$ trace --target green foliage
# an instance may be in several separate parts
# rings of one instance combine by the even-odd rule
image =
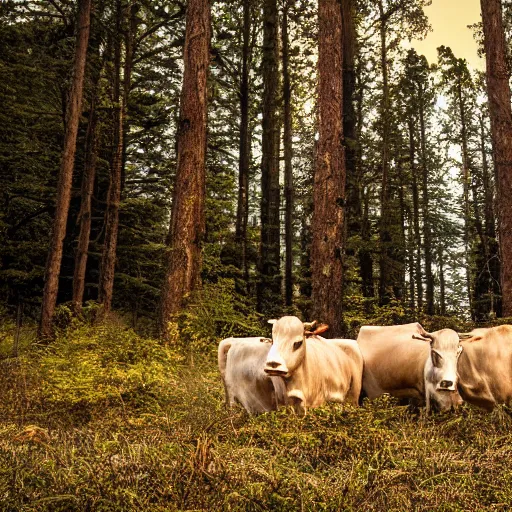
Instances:
[[[215,283],[206,282],[200,290],[194,292],[187,306],[179,316],[178,323],[181,343],[194,349],[216,350],[219,340],[231,336],[258,336],[262,334],[262,319],[254,310],[254,306],[248,302],[246,297],[236,293],[233,279],[221,278]]]
[[[142,338],[132,331],[115,324],[108,324],[95,327],[80,323],[75,320],[68,329],[61,331],[56,340],[40,355],[41,399],[52,406],[58,405],[68,408],[85,403],[89,407],[131,401],[142,405],[159,391],[161,386],[168,383],[167,371],[176,368],[181,358],[164,347],[154,340]]]

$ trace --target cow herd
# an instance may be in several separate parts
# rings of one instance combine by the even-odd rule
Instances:
[[[308,408],[319,406],[326,402],[346,402],[357,405],[362,397],[375,398],[386,393],[396,397],[412,399],[418,404],[425,404],[427,413],[433,408],[441,411],[453,409],[465,401],[490,411],[497,404],[512,405],[512,326],[506,325],[489,328],[479,328],[463,334],[448,328],[429,333],[418,323],[393,326],[362,326],[357,339],[326,339],[319,335],[328,329],[324,324],[304,323],[294,315],[268,321],[273,324],[272,337],[228,338],[221,341],[218,350],[218,362],[228,406],[240,403],[249,413],[254,414],[275,410],[280,406],[291,405],[298,414],[305,414]]]

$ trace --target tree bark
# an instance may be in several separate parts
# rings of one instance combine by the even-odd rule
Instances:
[[[280,239],[280,219],[279,148],[278,89],[279,78],[278,71],[278,12],[276,0],[265,0],[263,4],[263,21],[264,25],[262,67],[262,72],[264,85],[263,96],[262,129],[262,154],[261,173],[262,187],[261,210],[260,274],[260,280],[258,288],[258,311],[274,315],[279,312],[281,300]]]
[[[360,207],[354,211],[354,217],[360,217],[360,224],[361,246],[359,249],[359,262],[361,282],[361,290],[364,298],[373,298],[375,294],[373,267],[373,259],[372,252],[370,248],[372,232],[371,225],[369,218],[369,189],[363,185],[363,172],[361,163],[362,157],[362,147],[358,143],[355,148],[355,164],[357,194],[360,199],[352,204]],[[361,140],[364,120],[363,113],[363,95],[364,87],[360,80],[357,85],[356,106],[356,134],[355,138],[357,141]],[[359,65],[355,75],[356,79],[361,79],[362,73],[361,65]],[[369,314],[372,306],[368,301],[366,309]]]
[[[358,248],[361,255],[362,247],[356,247],[346,243],[350,239],[361,234],[362,205],[360,176],[357,175],[357,155],[357,119],[354,101],[356,86],[355,58],[356,50],[356,36],[354,18],[354,0],[346,0],[341,2],[342,16],[342,29],[343,45],[342,49],[343,81],[343,131],[345,154],[346,178],[346,192],[347,200],[345,244],[347,254],[353,255]]]
[[[121,1],[117,0],[117,12],[116,16],[117,26],[114,53],[113,102],[114,106],[113,115],[114,150],[111,165],[110,177],[105,216],[105,232],[100,270],[98,297],[99,303],[103,306],[102,316],[106,315],[111,309],[114,283],[119,219],[119,209],[121,197],[124,135],[123,131],[124,121],[124,100],[121,96],[120,74],[121,68],[121,34],[122,14]]]
[[[73,76],[66,114],[66,128],[63,151],[59,173],[55,215],[52,228],[51,243],[45,273],[45,281],[39,329],[39,336],[45,338],[52,336],[52,321],[57,299],[60,269],[69,208],[79,119],[81,114],[85,68],[90,28],[91,8],[92,0],[80,0],[79,5],[78,25],[73,70]]]
[[[381,306],[388,304],[393,294],[392,290],[393,284],[393,274],[391,266],[392,237],[390,231],[389,180],[390,124],[389,120],[390,112],[390,96],[388,78],[387,43],[387,30],[386,19],[382,0],[379,0],[380,28],[380,60],[382,80],[382,98],[380,108],[381,123],[382,127],[381,136],[381,167],[382,171],[381,188],[381,212],[379,224],[380,253],[379,264],[380,273],[379,280],[379,302]]]
[[[493,157],[495,168],[498,211],[498,231],[501,261],[502,314],[506,317],[512,316],[512,127],[511,94],[509,83],[510,73],[507,62],[506,42],[504,32],[501,0],[481,0],[485,51],[486,55],[486,77],[493,147]]]
[[[342,82],[342,20],[340,3],[336,0],[319,0],[319,52],[318,56],[319,100],[319,131],[318,150],[313,190],[314,208],[312,226],[312,245],[311,250],[312,272],[312,301],[316,319],[330,324],[330,334],[334,337],[342,335],[343,331],[342,304],[343,269],[342,265],[345,212],[345,162],[344,158],[342,112],[343,103]]]
[[[485,246],[486,266],[488,271],[489,283],[488,287],[489,299],[489,315],[492,317],[497,315],[501,317],[500,284],[500,262],[498,254],[499,250],[496,239],[496,234],[493,187],[489,171],[488,158],[486,144],[486,133],[484,125],[484,117],[482,113],[479,117],[480,131],[480,146],[482,161],[482,177],[484,192],[484,206]]]
[[[445,293],[446,288],[444,270],[444,256],[443,249],[440,245],[438,248],[439,279],[440,291],[440,315],[445,317],[446,313],[446,291]]]
[[[409,241],[408,245],[409,247],[408,256],[409,278],[409,307],[411,311],[415,311],[416,307],[416,269],[414,253],[415,253],[415,240],[413,224],[411,221],[412,216],[413,216],[409,208],[409,224],[408,228],[409,236]]]
[[[184,54],[184,72],[180,106],[180,113],[178,137],[177,171],[173,194],[173,201],[166,259],[166,272],[162,289],[160,309],[160,331],[165,340],[169,338],[168,322],[182,307],[185,296],[196,288],[200,278],[202,241],[205,233],[205,168],[207,109],[207,81],[211,32],[210,23],[210,0],[189,0],[187,9]]]
[[[237,247],[240,252],[239,268],[243,271],[244,291],[246,291],[248,279],[247,246],[248,207],[249,185],[250,150],[249,105],[249,70],[251,58],[250,51],[251,9],[251,4],[250,0],[244,0],[243,5],[243,35],[242,72],[240,84],[240,110],[241,114],[240,127],[239,160],[238,195],[235,235],[235,239]]]
[[[461,123],[460,137],[461,143],[462,168],[463,188],[464,224],[464,240],[466,267],[466,282],[470,311],[473,319],[474,314],[473,307],[473,296],[470,266],[470,251],[469,247],[470,243],[470,208],[469,195],[470,173],[468,145],[466,114],[465,104],[462,93],[462,87],[459,76],[457,87],[457,98]]]
[[[80,225],[80,229],[74,267],[72,304],[76,314],[81,311],[85,286],[85,279],[89,247],[91,224],[91,204],[95,178],[98,153],[98,145],[96,96],[94,96],[91,103],[89,118],[86,137],[85,161],[81,187],[81,202],[78,220]]]
[[[423,293],[422,270],[421,234],[420,229],[419,198],[418,181],[416,163],[416,149],[414,127],[414,121],[411,116],[408,121],[409,137],[409,154],[410,168],[412,179],[413,219],[414,245],[416,255],[414,265],[414,279],[416,286],[417,305],[420,312],[423,307]]]
[[[429,170],[427,156],[427,141],[425,119],[425,109],[424,90],[420,84],[419,93],[419,106],[420,138],[421,163],[422,173],[422,200],[424,239],[425,267],[426,291],[426,313],[433,316],[435,312],[434,295],[434,283],[432,267],[433,258],[432,255],[432,239],[430,215],[429,196],[428,180]]]
[[[289,66],[288,14],[289,4],[287,0],[283,8],[282,29],[282,54],[283,76],[283,99],[284,131],[283,135],[284,145],[284,154],[285,174],[284,178],[285,194],[285,306],[291,306],[293,299],[293,223],[294,195],[292,163],[293,150],[292,141],[292,123],[291,90]]]
[[[129,98],[132,85],[131,81],[135,52],[135,45],[134,41],[136,36],[139,21],[137,15],[139,8],[136,0],[130,0],[129,4],[127,8],[128,12],[128,21],[127,28],[124,39],[125,43],[125,54],[123,86],[123,100],[122,104],[123,110],[123,127],[122,129],[124,142],[122,149],[121,191],[124,190],[126,179],[126,169],[128,142],[128,136],[130,128],[129,103]]]

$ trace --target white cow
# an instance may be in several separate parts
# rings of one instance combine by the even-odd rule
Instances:
[[[269,320],[273,324],[272,337],[272,345],[266,359],[265,371],[268,375],[283,378],[289,403],[293,405],[297,412],[305,414],[307,408],[319,406],[328,401],[358,403],[361,387],[363,360],[358,346],[355,340],[341,339],[326,339],[311,332],[317,322],[305,323],[293,316],[286,316],[276,320]],[[326,329],[320,328],[317,332],[322,332]]]
[[[450,329],[445,329],[428,334],[418,322],[409,324],[393,326],[362,326],[357,340],[364,358],[363,391],[371,399],[386,393],[399,398],[411,398],[425,402],[428,413],[433,403],[441,410],[448,410],[459,405],[462,401],[456,390],[457,380],[457,360],[461,352],[457,333]]]
[[[218,365],[225,389],[226,405],[231,408],[237,401],[251,414],[262,413],[277,409],[279,405],[286,405],[285,385],[281,378],[268,376],[264,371],[265,362],[271,346],[271,340],[260,337],[251,337],[247,338],[228,338],[221,341],[218,348]]]

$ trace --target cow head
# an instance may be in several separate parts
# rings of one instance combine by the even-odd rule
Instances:
[[[313,334],[316,322],[304,323],[295,316],[286,316],[276,320],[269,320],[269,323],[273,324],[272,335],[272,346],[268,354],[264,369],[266,373],[272,376],[276,376],[289,377],[297,368],[302,362],[305,356],[306,342],[307,336]]]
[[[462,348],[459,343],[459,338],[457,333],[450,329],[444,329],[433,333],[428,333],[424,331],[418,336],[415,335],[414,338],[430,342],[430,356],[427,360],[425,366],[425,388],[430,391],[432,396],[441,410],[449,409],[453,407],[455,402],[458,402],[457,398],[451,395],[456,394],[457,386],[457,362],[461,352]]]

